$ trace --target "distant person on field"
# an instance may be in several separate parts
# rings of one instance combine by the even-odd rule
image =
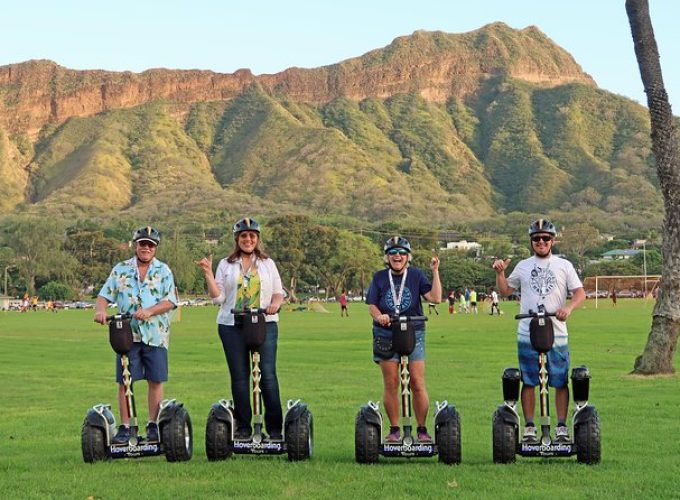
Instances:
[[[612,302],[612,306],[615,307],[616,307],[617,303],[617,294],[615,289],[612,289],[611,296]]]
[[[496,282],[498,290],[504,295],[512,295],[516,290],[521,289],[520,313],[538,312],[540,306],[548,313],[555,313],[556,317],[550,318],[553,323],[555,338],[552,349],[547,353],[549,384],[555,388],[555,401],[557,417],[556,438],[558,442],[570,441],[566,422],[569,400],[568,378],[569,360],[568,337],[566,321],[574,309],[582,303],[586,296],[581,282],[573,266],[569,261],[552,255],[552,249],[556,232],[555,226],[547,219],[539,219],[531,223],[529,230],[530,242],[534,255],[519,262],[508,278],[505,277],[505,271],[511,260],[496,260],[492,266],[496,273]],[[536,428],[534,423],[535,401],[535,386],[539,385],[538,354],[530,343],[529,323],[531,319],[521,319],[518,325],[518,352],[523,384],[521,395],[521,400],[525,423],[523,439],[532,443],[537,442]],[[567,291],[573,292],[571,302],[567,304]]]
[[[477,299],[477,293],[475,289],[473,288],[472,287],[469,293],[469,308],[470,312],[474,312],[474,314],[478,314]]]
[[[470,289],[466,287],[464,291],[465,301],[465,310],[466,314],[470,314],[471,302],[470,297],[471,293]]]
[[[439,315],[439,313],[437,309],[436,304],[432,302],[428,302],[428,315],[432,315],[433,310],[436,315]]]
[[[457,292],[458,304],[458,312],[462,314],[463,312],[467,312],[466,309],[466,302],[464,294],[465,293]]]
[[[339,302],[341,307],[341,318],[343,315],[349,317],[347,303],[348,305],[348,299],[345,290],[343,289],[341,294],[339,298]]]
[[[252,433],[252,409],[251,404],[249,350],[243,338],[242,327],[236,324],[232,309],[239,310],[257,308],[266,309],[266,339],[260,350],[261,387],[265,410],[264,421],[271,440],[281,440],[283,424],[278,378],[276,371],[276,359],[278,340],[278,312],[284,300],[284,292],[279,272],[275,263],[262,249],[260,226],[254,219],[246,217],[239,220],[232,227],[234,246],[232,252],[220,261],[213,276],[212,256],[201,259],[198,263],[205,276],[209,295],[220,308],[217,315],[218,333],[222,343],[230,375],[236,420],[235,439],[248,439]]]
[[[131,325],[134,341],[132,350],[128,354],[132,382],[146,378],[148,385],[149,422],[146,428],[148,441],[160,441],[157,419],[159,412],[159,405],[163,398],[163,383],[168,379],[168,350],[170,331],[170,323],[169,312],[177,307],[174,278],[171,270],[166,264],[155,258],[156,251],[161,239],[158,230],[148,226],[138,229],[133,236],[135,256],[128,260],[118,263],[113,269],[98,295],[95,308],[95,322],[106,325],[107,307],[110,302],[116,304],[119,314],[132,313]],[[121,420],[117,434],[112,439],[112,443],[119,444],[127,443],[129,439],[129,417],[126,406],[120,355],[117,355],[117,373],[116,378],[119,385],[118,398]]]
[[[495,289],[493,290],[492,290],[490,295],[491,299],[491,308],[490,315],[494,315],[494,309],[500,317],[501,313],[499,306],[499,298],[498,294]]]
[[[439,258],[435,256],[431,259],[430,266],[432,273],[432,283],[419,268],[409,267],[411,256],[411,246],[408,240],[400,236],[396,236],[387,240],[384,246],[384,258],[387,269],[375,272],[366,299],[373,322],[373,360],[380,365],[384,386],[383,402],[390,424],[390,431],[385,440],[389,442],[400,441],[399,414],[399,356],[391,350],[392,342],[391,315],[412,316],[423,316],[421,297],[434,304],[441,302],[442,293],[439,272]],[[411,384],[414,401],[413,405],[417,427],[417,440],[421,442],[432,442],[431,438],[427,431],[426,422],[429,400],[425,384],[425,323],[417,320],[414,324],[417,345],[409,357]]]
[[[451,290],[447,297],[448,303],[448,310],[450,314],[455,314],[455,305],[456,299],[455,294],[453,290]]]

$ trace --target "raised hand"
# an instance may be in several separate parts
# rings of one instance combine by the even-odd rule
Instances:
[[[495,272],[499,274],[504,272],[510,264],[511,260],[510,258],[503,260],[499,259],[494,261],[492,265],[492,267],[495,271]]]
[[[203,258],[199,261],[195,262],[203,271],[206,276],[212,274],[212,253],[208,256]]]

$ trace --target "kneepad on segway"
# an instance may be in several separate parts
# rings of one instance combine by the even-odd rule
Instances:
[[[528,457],[568,457],[576,454],[579,463],[594,464],[600,462],[600,430],[599,415],[595,407],[588,403],[590,375],[586,366],[573,368],[571,376],[572,389],[575,406],[572,418],[574,437],[567,442],[553,440],[550,434],[549,393],[548,383],[547,354],[555,343],[551,317],[556,315],[542,311],[535,313],[529,310],[529,314],[516,314],[515,319],[531,318],[530,329],[530,339],[532,346],[539,354],[539,394],[541,435],[539,443],[525,442],[520,439],[520,418],[517,409],[517,402],[520,398],[520,388],[521,374],[518,368],[506,368],[502,374],[503,395],[504,403],[494,412],[492,421],[493,437],[493,459],[495,463],[514,463],[516,455]]]
[[[266,340],[265,309],[255,308],[243,310],[232,310],[250,353],[253,414],[253,434],[245,439],[235,439],[235,431],[234,404],[232,400],[221,399],[211,406],[206,426],[206,453],[210,461],[224,460],[234,454],[273,455],[287,454],[290,461],[306,460],[311,458],[313,445],[313,417],[307,405],[299,399],[287,401],[287,412],[284,416],[282,440],[267,438],[263,432],[262,398],[260,384],[260,348]]]
[[[181,402],[174,399],[164,400],[160,403],[158,422],[160,441],[150,441],[139,434],[133,388],[129,366],[128,354],[133,346],[133,336],[130,322],[131,314],[119,314],[105,318],[109,323],[109,339],[112,349],[120,356],[126,400],[126,409],[130,419],[129,442],[122,444],[111,443],[116,430],[116,423],[110,404],[98,404],[89,409],[82,425],[81,434],[81,448],[84,461],[92,463],[101,460],[124,458],[137,458],[164,454],[169,462],[190,460],[192,453],[192,428],[190,416]]]
[[[355,458],[358,463],[376,463],[380,455],[388,457],[402,457],[406,458],[439,456],[439,461],[448,464],[459,464],[461,459],[460,418],[455,407],[446,401],[441,402],[437,401],[433,419],[435,434],[434,442],[419,442],[413,432],[409,362],[408,357],[413,352],[416,342],[413,321],[427,321],[427,316],[391,316],[392,341],[390,345],[374,346],[375,353],[385,359],[389,359],[396,353],[400,358],[401,420],[403,436],[398,442],[386,442],[383,438],[383,419],[378,402],[369,401],[361,407],[355,419]]]

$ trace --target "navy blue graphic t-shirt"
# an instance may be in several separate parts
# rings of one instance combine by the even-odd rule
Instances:
[[[401,299],[399,314],[406,316],[422,316],[423,312],[420,297],[432,290],[432,285],[422,271],[416,268],[408,268],[406,282]],[[370,305],[374,305],[384,314],[395,315],[395,302],[390,285],[388,275],[389,269],[385,269],[375,273],[367,294],[366,303]],[[394,287],[397,295],[401,287],[402,275],[393,275]],[[414,322],[414,327],[421,330],[424,326],[424,322]],[[375,326],[380,326],[378,322],[373,321]]]

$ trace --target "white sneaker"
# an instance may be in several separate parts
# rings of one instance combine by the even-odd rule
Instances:
[[[525,426],[524,431],[523,438],[522,440],[526,442],[536,442],[538,441],[537,436],[537,431],[535,426]]]
[[[556,427],[556,441],[561,442],[569,442],[570,440],[569,432],[567,426],[562,425]]]

